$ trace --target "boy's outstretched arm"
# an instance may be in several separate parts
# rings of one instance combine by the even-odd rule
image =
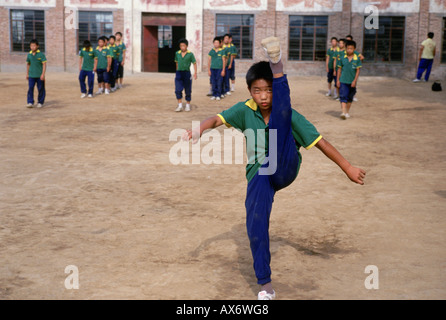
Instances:
[[[191,129],[187,130],[186,131],[182,137],[184,141],[188,141],[192,139],[193,143],[197,143],[204,131],[208,130],[209,129],[213,129],[223,125],[223,123],[222,119],[218,116],[214,116],[209,118],[208,118],[202,122],[198,128]]]
[[[366,173],[363,169],[358,168],[351,165],[329,142],[322,138],[316,145],[318,149],[322,151],[325,155],[339,166],[343,170],[350,180],[360,185],[364,185],[364,181]]]

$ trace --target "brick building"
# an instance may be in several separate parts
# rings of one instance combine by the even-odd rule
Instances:
[[[284,46],[283,56],[287,63],[287,73],[302,75],[324,75],[325,51],[332,36],[341,37],[352,34],[366,60],[363,74],[414,78],[420,45],[430,31],[435,33],[437,48],[432,77],[436,79],[444,79],[446,72],[446,0],[192,0],[0,0],[0,42],[4,44],[0,49],[0,71],[23,71],[29,41],[33,38],[38,38],[49,62],[49,71],[77,71],[79,44],[88,39],[95,43],[98,36],[121,31],[128,48],[126,60],[126,72],[171,72],[174,67],[172,62],[179,38],[186,37],[190,43],[190,49],[195,53],[201,70],[206,70],[207,54],[212,47],[212,37],[229,32],[233,34],[235,43],[239,49],[236,71],[243,74],[253,62],[265,58],[259,44],[262,38],[273,34],[280,37]],[[379,29],[365,28],[367,22],[376,22],[370,18],[378,13]]]

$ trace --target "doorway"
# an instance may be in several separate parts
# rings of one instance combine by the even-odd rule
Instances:
[[[174,60],[175,56],[175,52],[179,50],[178,45],[179,40],[185,37],[186,31],[185,22],[186,24],[186,16],[183,14],[143,14],[143,60],[142,72],[162,72],[175,73],[175,65]]]

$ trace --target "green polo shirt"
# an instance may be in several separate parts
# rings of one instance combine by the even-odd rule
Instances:
[[[108,65],[108,57],[110,57],[110,55],[109,50],[105,47],[102,48],[102,50],[98,50],[101,48],[99,47],[98,46],[94,52],[95,59],[98,60],[97,70],[103,70],[107,69]]]
[[[213,69],[223,69],[223,59],[222,59],[225,53],[225,51],[221,48],[216,51],[213,48],[209,53],[210,58],[211,56],[211,64],[210,68]]]
[[[119,60],[119,58],[121,54],[120,48],[118,46],[114,45],[109,45],[108,48],[110,52],[110,57],[111,55],[112,59],[120,61]]]
[[[121,43],[117,44],[117,45],[119,49],[119,62],[122,62],[123,60],[123,55],[126,50],[126,46],[122,40]]]
[[[181,50],[180,50],[176,52],[175,57],[175,62],[178,63],[178,67],[177,71],[190,71],[190,68],[191,64],[195,64],[196,60],[194,55],[191,51],[187,51],[183,58]]]
[[[246,175],[248,182],[254,177],[261,166],[265,157],[260,154],[260,158],[257,158],[257,144],[254,140],[258,139],[247,139],[253,135],[257,136],[257,130],[265,129],[265,147],[267,151],[269,138],[268,127],[264,120],[260,110],[254,100],[252,99],[245,102],[240,102],[229,109],[224,111],[218,115],[223,122],[228,127],[233,127],[243,132],[247,141],[246,146],[246,150],[248,157],[248,163],[246,169]],[[318,143],[322,138],[314,126],[293,108],[292,113],[292,132],[296,145],[300,160],[303,160],[299,150],[302,147],[310,149]],[[299,161],[298,173],[302,161]]]
[[[31,78],[40,78],[42,74],[43,70],[43,64],[47,62],[47,60],[44,54],[39,50],[37,50],[35,55],[30,51],[27,57],[26,62],[31,65],[30,66],[29,71],[29,75],[27,75]]]
[[[329,69],[334,69],[334,61],[337,59],[339,51],[339,47],[334,48],[334,50],[331,46],[327,51],[327,52],[326,56],[330,58],[329,59],[328,65]]]
[[[224,45],[223,47],[224,53],[225,58],[226,56],[227,61],[226,66],[229,66],[230,65],[231,57],[232,52],[231,45]]]
[[[343,83],[350,84],[354,81],[356,74],[356,70],[362,67],[362,63],[357,54],[354,54],[350,62],[346,53],[344,56],[340,57],[338,62],[337,65],[338,69],[341,68],[341,75],[340,82]]]
[[[83,58],[82,69],[82,70],[87,71],[93,71],[94,67],[94,60],[95,56],[94,53],[94,49],[90,47],[91,48],[87,51],[84,47],[79,53],[79,56]]]
[[[339,48],[339,50],[336,58],[338,62],[340,58],[346,54],[345,51],[345,49],[341,50]],[[354,54],[356,54],[359,58],[362,57],[362,54],[358,52],[355,49]]]

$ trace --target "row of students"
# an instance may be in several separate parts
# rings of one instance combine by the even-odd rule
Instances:
[[[125,55],[126,47],[122,40],[122,33],[118,32],[108,38],[104,35],[98,39],[98,46],[94,50],[89,40],[84,41],[83,48],[79,53],[79,70],[80,68],[79,80],[81,91],[81,98],[93,98],[95,72],[97,75],[99,90],[95,93],[99,95],[103,93],[108,94],[122,88],[124,73]],[[88,92],[85,81],[88,78]]]
[[[338,39],[335,37],[331,37],[331,47],[327,50],[326,61],[326,65],[328,88],[327,96],[333,95],[334,99],[340,101],[342,110],[341,118],[345,120],[351,117],[349,113],[353,101],[357,101],[355,97],[357,89],[357,84],[364,57],[360,53],[356,51],[356,43],[351,35],[349,35],[344,39]],[[334,86],[332,89],[332,84],[334,81]]]

